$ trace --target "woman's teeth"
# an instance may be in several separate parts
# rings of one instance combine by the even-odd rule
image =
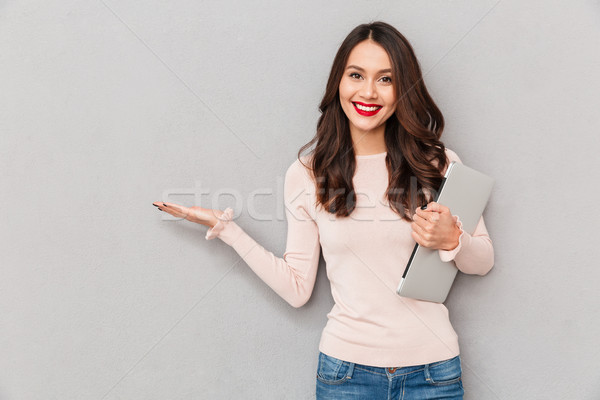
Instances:
[[[355,106],[360,110],[370,112],[374,111],[380,108],[382,107],[380,106],[376,106],[370,107],[359,105],[361,104],[354,103]]]

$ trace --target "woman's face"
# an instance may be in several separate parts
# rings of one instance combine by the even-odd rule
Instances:
[[[380,45],[371,40],[365,40],[356,45],[350,53],[339,87],[339,93],[341,105],[350,123],[350,128],[353,133],[364,133],[378,129],[384,129],[386,120],[395,112],[396,97],[392,80],[398,78],[392,76],[391,62],[387,53]]]

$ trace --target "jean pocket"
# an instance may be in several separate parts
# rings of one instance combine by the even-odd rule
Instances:
[[[320,381],[327,384],[340,384],[350,379],[351,379],[355,363],[347,362],[319,352],[319,357],[318,368],[316,377]]]
[[[454,358],[429,364],[426,365],[424,372],[426,381],[431,385],[440,386],[454,384],[461,381],[462,371],[461,367],[460,356],[453,357]]]

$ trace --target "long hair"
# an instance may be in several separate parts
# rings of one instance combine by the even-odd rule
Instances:
[[[416,208],[433,200],[432,196],[438,189],[443,179],[441,172],[446,166],[445,147],[440,139],[444,126],[444,118],[426,89],[418,61],[411,46],[405,37],[389,24],[379,21],[357,26],[343,41],[334,59],[324,95],[319,107],[321,115],[318,121],[316,135],[298,151],[298,156],[316,142],[308,168],[312,171],[317,185],[317,204],[339,217],[349,216],[356,206],[356,197],[352,180],[357,166],[347,117],[342,109],[339,97],[339,86],[351,51],[360,42],[370,39],[382,46],[389,56],[392,68],[392,81],[397,98],[396,110],[385,123],[385,144],[387,149],[386,162],[389,183],[385,195],[391,209],[407,221],[412,221],[411,216]]]

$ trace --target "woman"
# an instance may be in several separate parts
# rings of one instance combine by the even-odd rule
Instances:
[[[245,261],[269,286],[295,308],[307,303],[314,286],[321,246],[335,303],[321,337],[316,385],[317,399],[384,399],[393,398],[418,399],[462,399],[463,392],[458,341],[444,305],[397,296],[395,290],[415,243],[438,250],[442,260],[453,261],[463,273],[484,275],[493,267],[493,247],[482,218],[473,234],[463,232],[460,220],[445,206],[431,201],[450,161],[461,160],[439,140],[444,126],[443,116],[427,92],[417,60],[409,43],[395,28],[381,21],[357,26],[345,39],[335,57],[320,109],[321,113],[315,137],[299,150],[298,158],[286,171],[284,191],[288,229],[286,251],[281,259],[254,241],[232,219],[233,211],[230,207],[223,211],[158,202],[154,203],[160,210],[210,227],[206,235],[207,240],[217,237],[233,247]],[[301,152],[314,144],[311,155],[301,156]]]

